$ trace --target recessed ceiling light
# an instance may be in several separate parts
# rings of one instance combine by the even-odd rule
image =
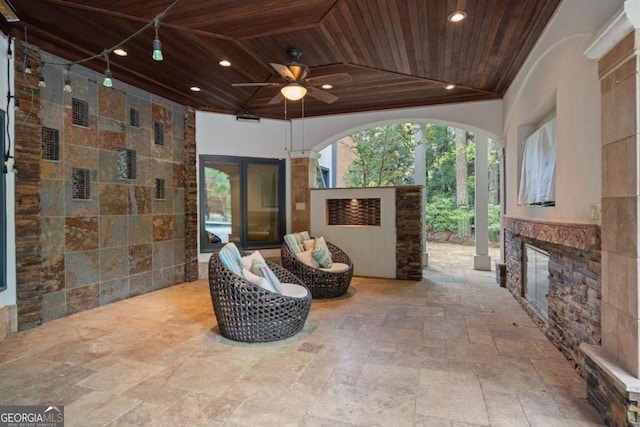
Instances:
[[[329,90],[327,89],[331,89],[334,87],[330,84],[323,84],[321,87],[324,89]]]
[[[227,60],[221,60],[220,62],[219,60],[219,65],[226,67],[232,66],[231,65],[231,63]]]
[[[455,88],[457,86],[453,84],[449,84],[445,86],[446,91],[447,90],[451,90]]]
[[[200,92],[201,90],[201,88],[196,86],[192,86],[191,88],[190,86],[190,90],[194,92]]]
[[[119,56],[127,56],[127,52],[123,49],[119,48],[113,51],[113,53]]]
[[[457,23],[458,22],[462,21],[467,18],[467,14],[465,11],[461,10],[457,10],[450,14],[447,19],[451,22]]]

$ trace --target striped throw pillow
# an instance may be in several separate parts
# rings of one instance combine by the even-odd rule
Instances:
[[[221,262],[230,270],[235,274],[241,277],[243,277],[241,262],[241,257],[240,253],[235,244],[231,242],[227,244],[220,250],[218,255]]]
[[[312,251],[313,258],[317,261],[321,268],[328,268],[332,266],[331,254],[324,238],[323,237],[319,237],[315,239],[314,248]]]
[[[288,234],[284,236],[284,240],[288,247],[290,251],[294,254],[299,253],[304,251],[304,248],[298,232],[292,234]]]

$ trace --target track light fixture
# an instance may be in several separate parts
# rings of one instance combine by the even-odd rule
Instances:
[[[32,71],[31,64],[29,56],[26,56],[24,66],[24,72],[27,74],[32,74]]]
[[[64,83],[63,91],[67,93],[71,93],[72,91],[70,76],[69,75],[71,66],[70,65],[66,67],[66,71]]]
[[[159,17],[154,20],[155,38],[153,42],[153,49],[152,58],[156,61],[161,61],[163,60],[163,56],[161,48],[161,43],[158,36],[158,30],[160,23]]]
[[[112,52],[119,56],[126,56],[126,51],[121,47],[153,26],[155,31],[155,38],[153,42],[153,47],[152,58],[156,61],[162,61],[163,59],[161,44],[158,34],[158,30],[161,20],[182,0],[174,0],[166,9],[149,21],[141,28],[112,47],[105,49],[101,52],[72,62],[51,62],[47,64],[42,61],[38,77],[38,88],[46,88],[47,84],[42,71],[46,65],[66,67],[67,71],[64,80],[63,91],[69,93],[72,89],[69,71],[72,65],[79,65],[92,60],[99,59],[102,55],[106,62],[106,69],[104,74],[103,85],[106,87],[113,87],[113,79],[110,67],[109,56]],[[24,30],[25,50],[23,69],[24,74],[30,74],[33,72],[28,54],[27,28],[25,24]],[[11,43],[13,38],[9,38],[7,53],[7,57],[12,57],[13,53]],[[1,5],[4,0],[0,0]]]
[[[104,76],[103,85],[106,87],[110,88],[113,86],[111,70],[110,71],[109,55],[107,51],[105,51],[104,55],[107,66]]]

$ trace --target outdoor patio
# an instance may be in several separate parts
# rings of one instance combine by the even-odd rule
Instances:
[[[262,344],[240,344],[222,338],[217,331],[206,281],[182,284],[72,315],[12,336],[0,343],[0,403],[65,405],[66,426],[380,426],[600,426],[601,420],[585,399],[585,385],[570,363],[550,344],[507,291],[496,286],[493,272],[471,271],[473,247],[429,243],[430,265],[422,282],[354,278],[348,297],[330,301],[314,301],[304,331],[285,341]]]

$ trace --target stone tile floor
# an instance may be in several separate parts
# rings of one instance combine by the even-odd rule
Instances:
[[[422,282],[354,278],[348,298],[314,302],[304,330],[296,336],[278,343],[244,344],[228,341],[217,333],[206,281],[187,283],[83,312],[10,336],[0,344],[0,404],[65,404],[66,426],[100,426],[444,426],[596,426],[601,420],[585,399],[585,384],[561,354],[549,343],[507,291],[496,286],[493,272],[476,272],[469,269],[473,248],[430,244],[431,264]]]

